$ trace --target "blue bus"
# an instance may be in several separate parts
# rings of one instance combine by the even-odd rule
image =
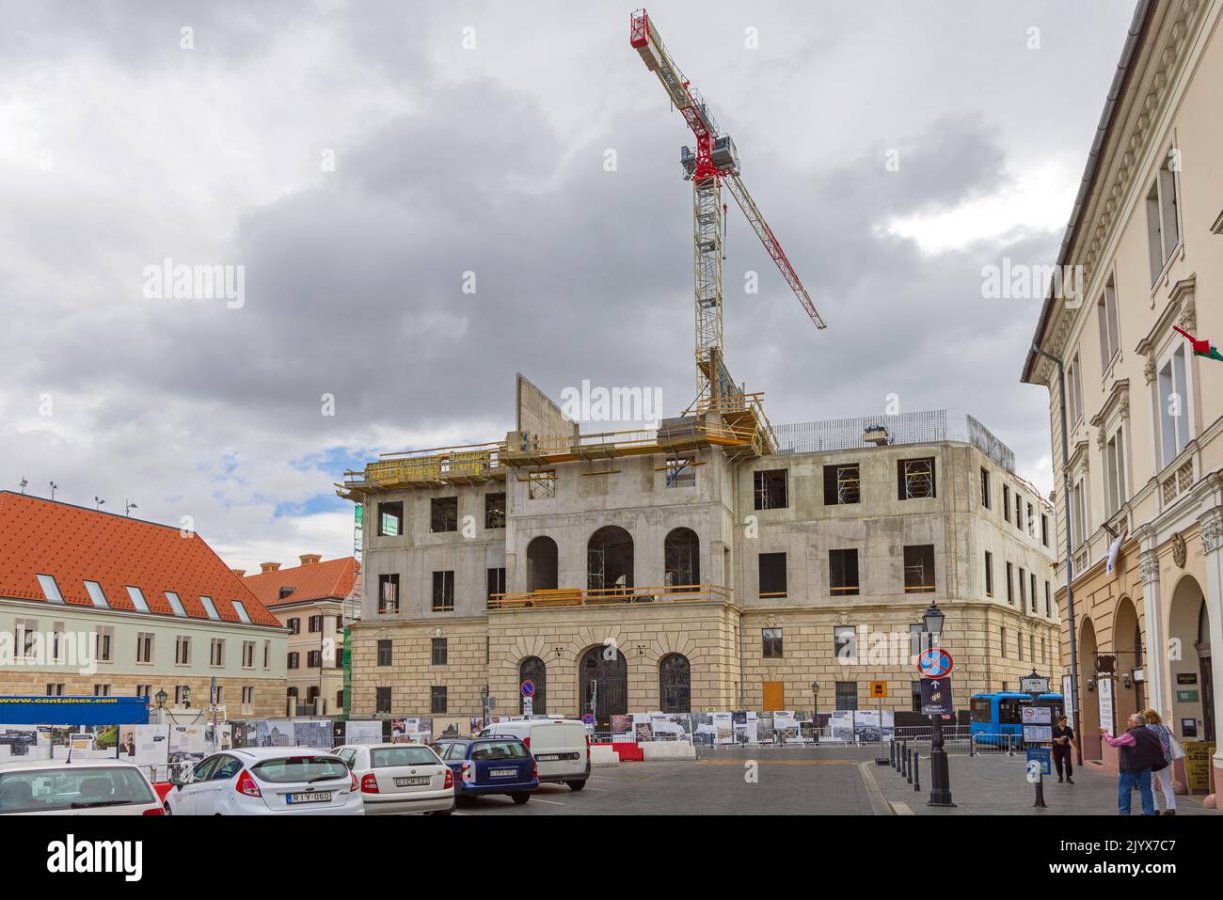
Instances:
[[[1063,696],[1059,693],[1046,693],[1038,695],[1034,700],[1031,694],[1011,691],[990,693],[977,693],[970,698],[970,735],[977,744],[1004,745],[1019,749],[1022,745],[1022,709],[1033,704],[1051,708],[1053,722],[1064,712]]]

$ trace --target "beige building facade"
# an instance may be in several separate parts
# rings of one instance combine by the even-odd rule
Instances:
[[[1047,297],[1035,335],[1035,345],[1062,362],[1031,352],[1022,378],[1049,388],[1059,527],[1069,513],[1075,619],[1072,633],[1062,587],[1063,656],[1068,663],[1074,639],[1085,756],[1116,766],[1115,754],[1098,739],[1098,728],[1122,729],[1126,714],[1148,705],[1157,709],[1179,737],[1212,754],[1215,779],[1223,770],[1223,756],[1214,751],[1223,694],[1223,675],[1210,653],[1223,643],[1223,360],[1197,355],[1184,333],[1223,343],[1223,169],[1218,164],[1223,125],[1218,106],[1223,89],[1223,1],[1171,0],[1139,5],[1059,261],[1082,272],[1082,289],[1069,298]],[[1062,491],[1062,432],[1067,438],[1069,491]],[[1065,547],[1066,533],[1059,528],[1059,547]]]
[[[1021,675],[1059,670],[1056,609],[1052,602],[1052,511],[1014,471],[1012,454],[971,418],[934,413],[812,424],[778,430],[763,453],[716,441],[716,425],[666,420],[655,435],[582,435],[524,379],[519,384],[519,427],[504,443],[385,457],[349,477],[345,493],[364,506],[364,619],[352,629],[352,715],[480,715],[486,689],[503,715],[521,712],[520,683],[529,679],[537,687],[534,712],[593,715],[603,725],[613,713],[813,709],[817,683],[819,710],[867,708],[870,681],[889,681],[888,709],[912,710],[922,613],[934,602],[947,614],[943,645],[957,657],[955,704],[966,710],[971,692],[1017,687]],[[886,441],[869,426],[887,426]]]
[[[286,674],[286,691],[282,713],[292,716],[338,716],[345,712],[343,657],[344,628],[359,617],[359,565],[353,556],[323,561],[319,554],[301,554],[299,566],[284,568],[277,562],[263,562],[260,573],[250,574],[236,570],[248,587],[288,631],[283,663]]]

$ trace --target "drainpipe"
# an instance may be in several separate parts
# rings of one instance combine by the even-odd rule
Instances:
[[[1058,373],[1061,432],[1061,444],[1063,500],[1065,515],[1066,555],[1065,561],[1067,610],[1071,675],[1071,702],[1073,710],[1073,726],[1077,741],[1077,762],[1080,768],[1083,764],[1082,750],[1084,737],[1080,731],[1081,713],[1079,699],[1079,681],[1076,624],[1072,580],[1072,563],[1073,549],[1070,522],[1069,474],[1068,463],[1068,430],[1065,373],[1062,359],[1042,349],[1034,342],[1032,346],[1033,352],[1050,360],[1056,365]]]

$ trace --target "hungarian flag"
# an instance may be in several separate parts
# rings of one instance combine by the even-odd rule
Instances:
[[[1212,345],[1208,340],[1199,340],[1194,337],[1177,326],[1172,326],[1176,331],[1190,341],[1193,351],[1195,355],[1213,359],[1223,361],[1223,355],[1216,346]]]

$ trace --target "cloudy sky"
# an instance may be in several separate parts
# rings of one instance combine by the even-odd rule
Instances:
[[[677,162],[685,125],[628,42],[628,7],[606,2],[337,2],[35,4],[0,1],[0,354],[0,487],[45,495],[54,480],[58,499],[121,511],[127,499],[148,519],[178,524],[185,515],[233,566],[351,552],[351,506],[335,497],[333,483],[376,452],[500,439],[513,425],[513,378],[520,370],[553,396],[577,384],[661,387],[668,414],[692,400],[691,195]],[[1040,301],[983,299],[981,267],[999,263],[1052,264],[1131,16],[1134,1],[824,0],[743,3],[658,1],[649,8],[670,50],[739,146],[745,180],[830,326],[816,331],[732,204],[726,265],[726,348],[731,373],[766,396],[774,424],[882,413],[891,393],[904,411],[949,407],[974,414],[1017,452],[1020,473],[1050,488],[1046,392],[1017,382]],[[157,295],[145,269],[173,264],[243,266],[242,302]],[[760,293],[744,293],[747,271],[759,271]]]

